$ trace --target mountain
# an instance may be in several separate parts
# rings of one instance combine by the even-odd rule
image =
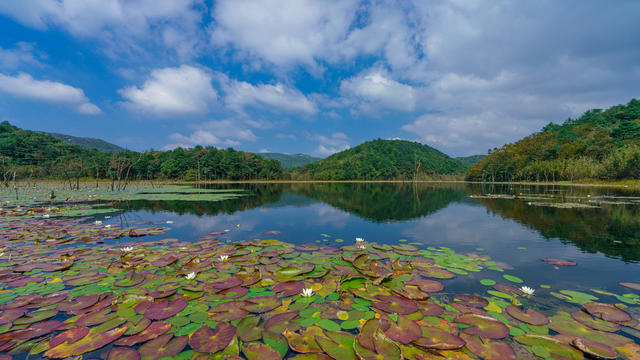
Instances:
[[[54,133],[42,133],[49,135],[57,139],[65,142],[71,144],[76,145],[84,149],[94,149],[105,152],[110,153],[117,153],[125,150],[124,148],[100,139],[83,137],[77,137],[69,135]]]
[[[334,154],[329,157],[293,170],[292,178],[301,179],[338,180],[372,180],[429,178],[433,176],[456,174],[462,174],[467,169],[462,163],[435,149],[420,143],[401,140],[378,140],[369,141],[350,149]]]
[[[484,158],[486,156],[484,155],[470,155],[472,156],[460,157],[456,157],[455,159],[463,163],[466,167],[470,167],[474,165]]]
[[[504,181],[525,180],[546,181],[588,179],[640,179],[640,101],[633,99],[628,104],[614,106],[604,111],[600,109],[589,110],[577,119],[569,119],[561,125],[550,123],[540,131],[512,144],[508,144],[486,156],[476,164],[470,168],[466,175],[466,179],[474,181]]]
[[[297,167],[309,164],[321,159],[321,158],[308,155],[304,154],[297,154],[291,155],[279,153],[274,153],[268,152],[257,154],[262,157],[268,159],[274,159],[278,161],[285,170],[289,170]]]
[[[70,188],[72,179],[76,179],[76,188],[81,177],[94,177],[111,179],[118,182],[118,188],[129,179],[147,180],[153,179],[212,180],[222,179],[233,180],[280,179],[283,174],[282,166],[275,160],[263,158],[255,154],[231,149],[220,150],[213,147],[197,146],[191,149],[178,148],[170,151],[152,151],[142,152],[124,151],[112,154],[94,149],[84,149],[79,146],[70,144],[45,133],[20,129],[5,121],[0,124],[0,180],[6,185],[7,179],[15,174],[18,180],[29,178],[61,178],[69,181]]]

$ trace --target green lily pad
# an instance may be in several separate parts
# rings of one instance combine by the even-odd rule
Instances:
[[[248,315],[241,319],[237,325],[237,332],[238,336],[241,340],[246,342],[255,341],[261,339],[263,334],[263,330],[262,327],[258,327],[258,323],[260,322],[260,316]]]
[[[322,351],[316,340],[317,336],[323,337],[325,336],[321,328],[317,326],[311,326],[302,330],[299,334],[290,330],[286,329],[282,333],[286,339],[291,350],[301,353],[321,353]]]
[[[461,338],[466,342],[465,347],[467,350],[483,359],[502,360],[516,360],[516,354],[513,349],[509,344],[502,342],[494,341],[486,339],[483,341],[474,335],[461,334]]]
[[[277,333],[282,333],[285,329],[289,329],[291,331],[297,331],[300,327],[300,323],[292,321],[294,319],[298,316],[297,312],[292,311],[292,312],[281,313],[273,316],[266,321],[264,325],[265,330]]]
[[[583,355],[580,351],[565,343],[551,336],[536,334],[526,334],[522,335],[516,336],[513,338],[519,343],[542,349],[548,354],[547,357],[558,359],[583,360]]]
[[[517,283],[521,283],[524,281],[518,277],[512,275],[506,274],[505,275],[504,273],[503,278],[511,282]]]
[[[345,332],[337,331],[328,331],[324,333],[328,337],[317,336],[316,341],[323,351],[334,359],[355,360],[357,359],[354,349],[354,343],[355,339],[354,335]]]
[[[274,349],[267,345],[258,343],[251,343],[245,344],[242,348],[242,353],[246,356],[248,360],[279,360],[283,358],[278,351]]]
[[[245,301],[245,305],[241,308],[246,311],[254,313],[262,313],[270,311],[280,306],[282,303],[280,299],[274,296],[260,296],[258,297],[249,298]]]

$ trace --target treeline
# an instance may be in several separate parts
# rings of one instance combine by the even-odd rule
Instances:
[[[298,179],[327,180],[387,180],[391,179],[406,180],[417,180],[449,177],[453,178],[457,174],[461,176],[467,168],[460,162],[437,150],[426,145],[415,142],[400,140],[387,140],[377,139],[335,154],[323,159],[294,170],[292,177]]]
[[[129,180],[177,179],[186,181],[223,179],[232,180],[277,179],[283,178],[283,169],[276,160],[265,159],[255,154],[235,150],[230,148],[225,150],[199,146],[189,149],[178,148],[170,151],[151,151],[143,152],[125,151],[113,154],[91,149],[84,149],[56,139],[46,134],[20,129],[6,122],[0,123],[0,179],[6,187],[13,179],[61,178],[69,182],[70,186],[77,186],[80,178],[90,177],[98,179],[111,179],[114,187],[123,188]]]
[[[615,180],[620,179],[640,179],[640,101],[634,99],[625,105],[614,106],[604,111],[597,109],[588,111],[578,119],[569,119],[561,125],[550,123],[540,131],[512,144],[508,144],[492,152],[470,168],[466,175],[466,180],[477,181],[549,181],[589,179]]]

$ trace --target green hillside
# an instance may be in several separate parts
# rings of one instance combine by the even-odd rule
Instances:
[[[486,156],[484,155],[470,155],[472,156],[460,157],[456,157],[455,159],[463,163],[466,167],[470,167],[474,165],[484,158]]]
[[[105,141],[100,139],[83,137],[77,137],[69,135],[54,133],[43,133],[70,144],[76,145],[84,149],[94,149],[105,152],[110,153],[115,153],[125,151],[125,149],[121,147],[111,143]]]
[[[628,104],[614,106],[604,111],[597,109],[588,111],[578,119],[569,119],[561,125],[550,123],[541,130],[515,143],[506,145],[488,155],[475,165],[470,168],[466,175],[467,180],[480,181],[506,181],[523,180],[546,181],[586,179],[640,179],[640,101],[633,99]]]
[[[308,155],[304,154],[293,154],[293,155],[278,153],[270,153],[260,153],[259,155],[267,159],[273,159],[278,161],[285,170],[289,170],[297,167],[306,165],[314,162],[321,159],[321,158]]]
[[[178,148],[170,151],[156,151],[140,152],[126,151],[112,154],[94,149],[84,149],[40,132],[20,129],[6,122],[0,123],[0,179],[5,185],[15,172],[17,179],[34,178],[59,178],[67,180],[76,179],[76,185],[80,177],[90,177],[117,180],[119,184],[126,180],[137,179],[228,180],[278,179],[283,177],[283,169],[277,161],[260,157],[256,154],[228,149],[221,150],[214,147],[205,147],[197,146],[191,149]]]
[[[418,179],[429,178],[435,176],[462,173],[467,169],[462,163],[431,147],[415,142],[400,140],[386,140],[378,139],[366,142],[358,146],[335,154],[327,158],[299,168],[295,169],[292,176],[299,179],[345,180]]]

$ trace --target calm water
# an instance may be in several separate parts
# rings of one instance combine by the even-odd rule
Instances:
[[[619,189],[609,189],[590,187],[445,184],[429,184],[334,183],[326,184],[227,185],[223,188],[243,188],[248,193],[246,197],[221,202],[149,201],[122,202],[119,206],[123,211],[103,221],[107,223],[163,222],[174,221],[168,236],[191,241],[208,233],[229,230],[219,239],[228,241],[272,238],[294,243],[323,243],[338,246],[354,243],[356,236],[380,243],[407,243],[449,247],[458,252],[480,252],[514,267],[509,273],[521,277],[528,286],[552,285],[551,291],[562,289],[582,290],[595,288],[620,294],[633,292],[618,285],[620,281],[638,282],[640,274],[640,207],[639,194]],[[536,206],[535,202],[576,203],[599,207],[593,208],[563,208]],[[542,262],[540,258],[560,258],[576,262],[578,266],[558,267]],[[479,278],[492,278],[502,281],[498,272],[484,271],[476,276],[475,287]],[[516,195],[520,198],[495,198],[499,195]],[[551,290],[539,289],[537,295],[543,296]],[[467,286],[471,285],[463,282],[452,286]],[[266,234],[275,230],[280,234]]]

